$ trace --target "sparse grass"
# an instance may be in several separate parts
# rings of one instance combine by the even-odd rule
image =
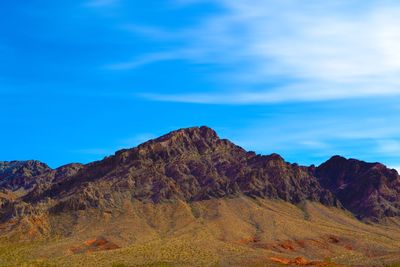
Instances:
[[[159,263],[153,264],[148,267],[173,267],[174,265],[170,263],[161,262]]]
[[[11,262],[16,264],[14,266],[19,264],[20,265],[28,263],[29,259],[29,251],[32,249],[33,245],[21,244],[7,244],[7,245],[3,243],[0,247],[0,266],[11,266]]]
[[[301,202],[298,204],[297,205],[298,208],[302,211],[304,215],[304,219],[306,220],[310,220],[310,215],[307,209],[307,207],[306,202],[302,201],[304,202]]]
[[[197,219],[199,218],[201,214],[199,210],[194,204],[190,204],[191,211],[194,217]]]
[[[58,267],[56,266],[58,265],[54,264],[44,261],[36,260],[38,261],[27,262],[22,264],[22,266],[37,267]]]
[[[335,267],[337,266],[333,261],[331,258],[325,258],[324,260],[324,264],[327,264],[324,266],[329,267]]]
[[[110,266],[115,267],[130,267],[128,265],[121,263],[114,263]]]
[[[108,224],[101,222],[101,217],[90,216],[86,213],[86,219],[79,222],[80,234],[67,238],[48,241],[25,243],[9,243],[0,240],[0,266],[9,267],[14,266],[37,267],[91,266],[96,267],[139,267],[200,266],[277,266],[277,264],[267,260],[277,252],[268,246],[279,240],[316,240],[303,248],[295,247],[295,251],[280,251],[282,257],[292,259],[296,256],[303,256],[308,259],[307,255],[314,255],[311,260],[323,260],[328,256],[325,260],[335,267],[333,262],[344,265],[361,262],[366,266],[384,266],[380,258],[368,258],[363,254],[366,249],[381,248],[393,252],[385,259],[386,263],[400,261],[400,254],[394,253],[400,239],[398,228],[383,227],[364,224],[348,216],[340,210],[307,203],[299,207],[280,201],[270,201],[261,199],[251,200],[239,198],[199,202],[189,206],[173,203],[158,206],[147,203],[145,208],[139,202],[125,217],[111,218]],[[105,235],[118,244],[118,236],[130,238],[120,249],[71,255],[70,248],[99,235]],[[340,236],[340,242],[333,244],[323,242],[328,235]],[[247,243],[241,243],[237,240],[246,240],[256,235],[258,240]],[[352,250],[345,249],[346,242],[351,242]],[[386,267],[400,267],[398,263]],[[329,246],[329,256],[327,250],[322,245]],[[194,220],[193,215],[199,219]],[[306,219],[310,216],[312,221]]]

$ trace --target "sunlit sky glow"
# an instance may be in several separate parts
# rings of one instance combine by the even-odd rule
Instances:
[[[39,159],[54,167],[71,162],[87,162],[103,158],[119,149],[131,147],[174,129],[205,124],[215,129],[221,137],[229,139],[249,150],[265,154],[276,152],[289,161],[304,164],[319,164],[335,154],[371,161],[380,161],[392,167],[400,167],[400,27],[400,3],[396,1],[242,0],[187,0],[133,1],[121,0],[63,1],[5,1],[0,8],[0,108],[2,114],[2,128],[0,132],[0,160]]]

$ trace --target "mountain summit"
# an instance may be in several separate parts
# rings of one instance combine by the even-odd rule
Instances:
[[[329,247],[336,244],[331,250],[353,248],[357,239],[362,238],[365,232],[381,232],[373,228],[369,229],[354,218],[370,223],[399,222],[400,212],[400,177],[397,172],[379,163],[371,163],[335,156],[319,166],[301,166],[287,162],[278,154],[260,155],[246,151],[228,140],[219,138],[216,132],[208,127],[203,126],[176,130],[158,138],[146,142],[134,148],[121,150],[103,160],[85,164],[69,164],[53,170],[39,161],[24,161],[0,162],[0,237],[8,240],[68,238],[72,240],[96,237],[81,245],[73,245],[72,252],[114,249],[138,243],[139,238],[145,240],[176,238],[182,233],[206,233],[219,242],[231,242],[256,248],[262,246],[269,251],[294,250],[301,249],[301,255],[310,255],[310,248],[319,243]],[[355,238],[331,236],[331,231],[343,236],[342,230],[327,230],[324,225],[332,225],[338,229],[351,229],[355,225],[362,228]],[[364,240],[368,246],[379,246],[374,243]],[[321,251],[316,256],[321,257],[327,253]],[[363,247],[359,254],[366,255]],[[308,225],[309,230],[304,229],[301,225]],[[311,242],[306,236],[314,236]]]
[[[134,148],[121,150],[114,155],[99,161],[84,165],[75,164],[67,165],[55,170],[50,169],[46,164],[36,161],[16,162],[0,162],[0,186],[3,190],[14,191],[22,189],[26,192],[13,204],[17,206],[21,200],[35,209],[36,203],[43,203],[44,199],[52,198],[52,205],[47,206],[51,212],[78,210],[114,205],[117,200],[116,193],[128,196],[132,199],[155,203],[174,200],[197,201],[215,198],[232,197],[241,195],[273,199],[279,199],[296,204],[305,201],[316,201],[328,206],[344,207],[360,218],[367,218],[377,220],[400,215],[400,178],[396,171],[389,169],[378,163],[371,163],[335,156],[318,167],[307,167],[287,163],[277,154],[265,156],[249,152],[225,139],[220,139],[215,131],[208,127],[204,126],[176,130],[153,140],[148,141]],[[9,220],[14,212],[9,211]]]
[[[79,172],[59,182],[52,184],[47,189],[33,190],[22,199],[28,203],[35,203],[49,197],[56,200],[56,204],[50,210],[65,211],[106,206],[117,201],[111,197],[117,192],[128,195],[133,199],[155,203],[174,200],[190,201],[197,201],[215,198],[232,197],[242,195],[275,199],[280,199],[294,203],[299,203],[307,200],[320,202],[326,205],[330,206],[339,204],[334,195],[320,185],[317,179],[309,168],[287,163],[278,155],[261,156],[245,150],[227,140],[220,139],[212,129],[203,126],[178,130],[140,145],[132,149],[119,151],[114,155],[103,160],[86,165]]]

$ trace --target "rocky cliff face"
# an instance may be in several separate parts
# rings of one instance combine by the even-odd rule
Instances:
[[[27,190],[35,186],[37,177],[52,170],[45,164],[38,161],[31,161],[18,161],[4,162],[0,162],[0,187],[6,189],[10,190],[15,191],[19,189]]]
[[[318,167],[305,167],[287,163],[278,155],[263,156],[248,152],[227,140],[220,139],[212,129],[205,127],[195,127],[175,131],[161,137],[142,144],[135,148],[122,150],[103,160],[84,165],[72,164],[53,170],[40,162],[17,162],[0,164],[0,187],[12,193],[22,187],[26,192],[13,200],[3,201],[0,212],[3,221],[23,215],[37,215],[42,213],[55,215],[93,208],[104,210],[114,210],[122,207],[124,201],[137,201],[159,203],[179,200],[191,202],[216,198],[233,198],[240,195],[255,197],[278,199],[297,204],[307,200],[322,203],[329,206],[343,206],[361,218],[379,219],[389,216],[399,216],[400,179],[396,171],[390,170],[380,164],[373,164],[336,157]]]
[[[51,187],[58,182],[73,176],[84,166],[80,164],[69,164],[53,170],[45,164],[38,161],[12,161],[10,162],[0,162],[0,222],[4,222],[14,218],[17,219],[24,217],[26,215],[30,215],[45,212],[49,205],[48,205],[37,210],[34,204],[23,200],[28,196],[33,196],[37,195]]]
[[[400,216],[400,180],[397,171],[393,169],[389,169],[385,166],[379,163],[368,163],[353,159],[348,159],[338,156],[334,156],[316,169],[316,174],[322,186],[332,192],[343,205],[347,209],[355,214],[358,218],[368,218],[379,219],[385,217],[389,217]]]

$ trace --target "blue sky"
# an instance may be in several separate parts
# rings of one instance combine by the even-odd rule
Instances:
[[[87,162],[100,159],[122,148],[128,148],[177,128],[204,125],[212,127],[224,138],[228,138],[247,149],[265,154],[280,153],[286,160],[303,164],[319,164],[335,154],[371,161],[381,161],[393,168],[400,167],[400,17],[400,4],[395,1],[371,1],[339,0],[335,1],[253,0],[174,0],[152,1],[103,0],[32,1],[3,1],[0,10],[0,108],[2,116],[0,136],[0,160],[38,159],[55,167],[71,162]]]

